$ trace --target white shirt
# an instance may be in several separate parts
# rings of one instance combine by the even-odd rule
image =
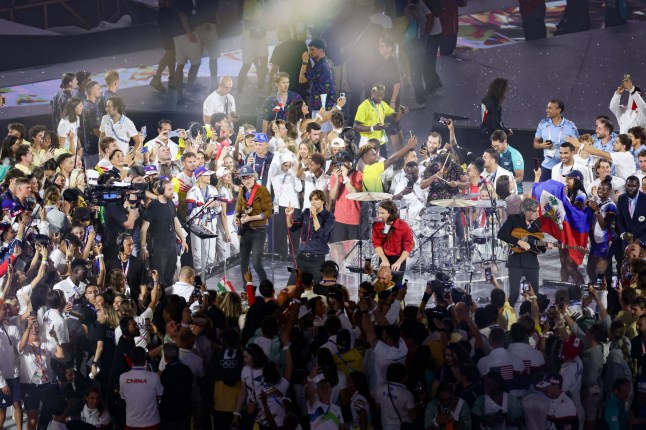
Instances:
[[[360,413],[365,411],[368,419],[370,418],[370,407],[368,402],[365,397],[357,392],[355,392],[351,399],[350,405],[352,416],[352,424],[351,428],[360,428]]]
[[[296,179],[292,171],[291,170],[286,173],[281,171],[271,178],[272,185],[275,197],[274,203],[286,208],[290,204],[296,209],[300,209],[300,205],[298,197],[298,192],[302,191],[302,182]]]
[[[44,312],[39,320],[41,331],[41,339],[46,339],[47,343],[55,344],[56,340],[50,335],[50,331],[54,329],[58,341],[61,345],[70,342],[68,327],[60,312],[56,309],[49,309]]]
[[[525,368],[523,362],[517,357],[503,348],[495,348],[486,356],[479,360],[477,366],[478,370],[482,376],[486,375],[492,368],[500,368],[500,372],[504,380],[512,380],[514,377],[514,373],[523,373]]]
[[[65,273],[67,265],[66,262],[66,258],[65,254],[59,248],[55,248],[48,257],[52,261],[55,268],[59,273]]]
[[[179,146],[175,142],[170,139],[168,139],[166,143],[162,142],[162,141],[155,138],[150,140],[143,145],[148,148],[149,154],[153,154],[152,153],[156,141],[158,144],[158,148],[164,146],[168,146],[170,151],[171,156],[171,160],[176,160],[178,155],[179,150]],[[151,162],[155,162],[158,160],[151,160]]]
[[[189,367],[193,375],[192,393],[194,401],[200,398],[200,385],[198,379],[203,377],[205,372],[204,369],[204,364],[202,358],[201,358],[190,350],[182,348],[179,348],[179,355],[180,361],[184,364]]]
[[[331,402],[329,405],[325,405],[318,400],[316,400],[311,406],[308,402],[308,412],[311,430],[337,430],[340,424],[344,423],[341,410],[338,405]]]
[[[413,394],[402,384],[388,382],[379,388],[376,399],[381,408],[381,414],[382,424],[384,429],[392,429],[399,428],[401,422],[410,423],[412,421],[408,413],[408,409],[412,409],[416,406]]]
[[[633,94],[629,94],[627,105],[620,105],[621,95],[615,92],[610,102],[609,109],[614,114],[617,119],[620,133],[627,133],[629,129],[635,126],[640,126],[642,127],[646,125],[646,104],[641,96],[637,91]],[[637,109],[633,110],[633,101],[636,105]]]
[[[254,369],[249,366],[245,365],[242,370],[241,375],[241,380],[245,387],[247,392],[246,399],[247,402],[253,402],[260,403],[260,398],[255,394],[260,390],[262,386],[263,374],[263,369]]]
[[[419,215],[422,209],[426,208],[426,203],[428,196],[428,189],[424,190],[420,188],[421,181],[421,177],[418,177],[417,181],[414,183],[412,192],[402,196],[401,201],[401,209],[402,218],[408,221],[418,220]],[[408,180],[402,172],[397,173],[393,178],[390,192],[394,195],[401,193],[405,189],[408,184]]]
[[[404,363],[408,352],[408,349],[403,339],[400,338],[398,347],[391,346],[380,340],[378,340],[374,348],[374,366],[377,378],[377,387],[386,383],[386,372],[389,365],[396,363]]]
[[[236,111],[235,99],[230,93],[225,96],[218,95],[217,90],[212,93],[204,100],[203,105],[203,116],[211,116],[216,113],[226,113],[230,115],[231,113],[235,113]],[[228,110],[227,108],[228,103]]]
[[[7,384],[6,379],[13,379],[15,375],[15,371],[14,367],[16,346],[21,339],[16,326],[12,326],[3,324],[0,330],[0,389],[8,385]]]
[[[64,145],[64,149],[70,149],[71,143],[70,138],[69,140],[68,134],[71,130],[74,134],[74,139],[78,139],[78,132],[80,120],[77,116],[77,120],[73,123],[66,118],[62,118],[58,124],[57,133],[59,137],[65,136],[66,140]]]
[[[585,164],[580,163],[575,160],[571,166],[563,166],[563,162],[560,162],[553,167],[551,173],[551,179],[552,179],[561,183],[566,184],[566,178],[562,176],[566,175],[574,170],[578,170],[582,173],[583,177],[583,184],[585,189],[588,189],[592,180],[592,176],[591,169]]]
[[[565,418],[577,418],[577,411],[573,402],[564,391],[557,399],[552,399],[548,409],[547,420],[547,429],[558,428],[559,422]]]
[[[173,294],[183,297],[188,304],[192,294],[194,290],[194,286],[188,283],[181,281],[179,281],[164,290],[167,296]],[[194,312],[194,308],[195,302],[191,307],[191,311]],[[197,305],[199,309],[199,302]]]
[[[157,374],[146,370],[145,367],[133,366],[131,370],[121,375],[119,379],[120,395],[122,399],[126,401],[126,424],[131,427],[149,427],[160,423],[157,398],[162,396],[164,389]]]
[[[115,138],[121,151],[122,151],[124,155],[128,152],[130,139],[138,134],[138,132],[133,122],[129,118],[124,115],[121,115],[120,119],[115,123],[109,115],[104,115],[101,122],[99,130],[107,136]]]
[[[54,381],[54,374],[50,365],[52,353],[43,342],[39,347],[28,343],[19,354],[20,370],[20,377],[21,383],[40,385]]]
[[[516,342],[510,344],[508,348],[508,352],[520,359],[524,365],[524,373],[531,374],[533,369],[539,368],[545,365],[545,360],[542,352],[530,346],[529,344],[521,342],[517,343]]]
[[[304,182],[303,194],[304,198],[304,206],[309,208],[309,197],[312,191],[319,190],[325,192],[329,189],[329,176],[324,172],[317,178],[312,172],[308,171],[303,174],[301,178]]]
[[[617,176],[625,180],[634,173],[635,169],[635,160],[633,155],[629,152],[614,152],[610,153]]]
[[[69,277],[62,281],[61,281],[54,285],[53,289],[63,291],[66,301],[69,302],[76,298],[80,298],[84,293],[85,288],[86,284],[81,281],[77,287]]]
[[[266,417],[267,412],[269,412],[273,417],[277,426],[282,428],[285,416],[285,408],[282,400],[287,396],[287,391],[289,387],[289,381],[284,377],[274,386],[279,392],[268,396],[267,397],[267,404],[269,411],[266,410],[261,400],[259,403],[259,412],[258,421],[267,426],[269,423]],[[271,388],[268,385],[263,383],[261,387],[258,387],[260,391],[256,391],[256,396],[259,401],[261,392]]]
[[[106,426],[111,423],[111,417],[106,406],[101,414],[98,409],[89,409],[87,405],[85,405],[81,414],[81,419],[85,422],[92,425],[97,426]]]
[[[494,173],[490,173],[485,170],[483,173],[486,181],[490,182],[495,190],[498,181],[501,177],[505,176],[509,177],[510,189],[514,190],[512,194],[517,192],[517,187],[515,179],[513,173],[503,168],[503,167],[499,165]]]
[[[561,366],[560,373],[563,379],[562,391],[569,394],[578,412],[580,426],[583,422],[584,418],[584,413],[581,400],[581,391],[583,368],[582,360],[577,356],[574,362],[564,362]]]
[[[614,192],[621,194],[625,193],[625,180],[616,176],[612,176],[611,182],[612,186]],[[587,190],[588,194],[593,194],[592,191],[593,189],[597,190],[601,181],[598,177],[590,184],[590,188]],[[615,198],[612,195],[611,198]]]
[[[551,399],[542,392],[538,391],[529,391],[522,399],[523,414],[525,419],[526,430],[544,430],[547,428],[546,421],[547,412],[551,404]]]

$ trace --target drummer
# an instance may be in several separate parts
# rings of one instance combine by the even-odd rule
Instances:
[[[435,159],[425,170],[423,175],[423,179],[420,185],[422,189],[428,189],[428,195],[427,199],[429,204],[438,199],[449,199],[453,198],[459,193],[460,189],[467,189],[469,186],[469,181],[462,167],[458,164],[450,160],[450,156],[447,152],[438,155]],[[460,211],[455,211],[454,218],[458,240],[462,241],[464,238],[464,230]]]
[[[410,222],[419,218],[421,211],[425,209],[427,196],[426,191],[420,188],[421,180],[419,173],[419,167],[416,161],[408,161],[402,170],[403,175],[396,174],[393,180],[391,190],[393,194],[393,200],[400,202],[400,208],[406,208],[405,216],[402,212],[402,217]]]
[[[383,200],[379,205],[377,210],[378,220],[373,224],[372,231],[372,241],[375,253],[380,257],[380,267],[389,267],[393,272],[393,281],[397,284],[402,282],[406,268],[406,261],[413,249],[414,243],[412,230],[406,222],[400,219],[397,207],[392,200]]]

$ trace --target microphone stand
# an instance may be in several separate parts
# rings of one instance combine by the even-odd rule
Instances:
[[[190,226],[193,220],[197,218],[202,214],[208,209],[208,205],[219,198],[223,198],[223,196],[215,195],[206,200],[205,204],[194,215],[189,218],[183,223],[181,223],[182,227],[190,234],[192,234]],[[201,252],[202,260],[201,271],[201,275],[203,282],[206,282],[206,267],[208,260],[206,249],[206,244],[205,239],[199,238],[201,241]],[[219,234],[214,233],[216,239]],[[217,246],[216,251],[217,253]],[[226,267],[226,261],[225,264]]]

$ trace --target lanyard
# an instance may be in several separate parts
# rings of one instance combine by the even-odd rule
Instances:
[[[125,265],[125,268],[123,268],[125,278],[126,277],[127,277],[129,269],[129,264],[130,262],[129,257]],[[123,266],[123,263],[122,264]]]
[[[261,171],[259,175],[259,180],[262,182],[264,175],[264,170],[267,158],[268,157],[265,157],[262,164],[261,169]],[[254,157],[254,171],[257,160],[257,156],[258,158],[257,152],[255,152],[253,153]]]
[[[12,346],[12,341],[10,337],[7,332],[5,327],[3,323],[0,327],[7,338],[9,342],[9,345]]]
[[[114,128],[114,123],[111,117],[109,117],[108,121],[115,138],[121,142],[125,144],[129,144],[129,140],[125,140],[119,137],[116,132]],[[120,124],[124,122],[124,116],[122,115],[119,121]]]
[[[552,141],[555,145],[556,144],[560,144],[562,136],[563,130],[563,126],[562,124],[559,128],[558,140],[556,142]],[[548,140],[552,140],[551,137],[551,126],[548,126]],[[557,126],[552,123],[552,125]],[[562,122],[564,119],[563,117]]]
[[[370,102],[377,114],[378,122],[378,124],[383,124],[382,116],[383,114],[380,108],[381,108],[381,102],[379,106],[379,108],[377,104],[371,99],[370,98]]]
[[[563,169],[564,167],[562,163],[561,162],[561,166],[559,170],[560,176],[561,178],[563,174]],[[571,173],[574,168],[574,162],[570,168],[570,171],[566,173],[569,173],[567,174]]]

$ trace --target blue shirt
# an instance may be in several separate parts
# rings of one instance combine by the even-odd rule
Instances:
[[[552,141],[553,145],[551,150],[545,149],[543,150],[544,160],[541,165],[544,168],[550,169],[560,162],[559,152],[561,144],[565,142],[565,138],[569,136],[579,137],[579,133],[576,126],[573,122],[562,116],[562,121],[558,126],[553,123],[551,119],[547,118],[543,119],[539,124],[536,131],[535,138],[542,138],[544,142],[548,140]],[[550,156],[548,152],[554,151],[554,154]]]
[[[646,154],[646,147],[645,145],[641,145],[637,150],[633,147],[630,148],[629,152],[634,155],[636,166],[636,170],[640,170],[639,168],[638,155],[642,153]]]
[[[610,136],[609,143],[603,144],[601,139],[596,136],[596,134],[593,135],[593,147],[609,153],[613,153],[614,151],[613,147],[614,143],[618,136],[616,132],[613,131]],[[615,175],[616,173],[614,164],[612,164],[611,169],[611,175]]]
[[[335,77],[333,67],[333,63],[326,57],[316,62],[312,70],[305,72],[305,76],[310,85],[310,89],[309,106],[312,111],[321,109],[321,103],[320,94],[327,94],[326,105],[326,110],[331,109],[336,103],[336,94]]]
[[[316,215],[320,225],[319,229],[315,230],[312,218],[311,218],[310,209],[306,208],[301,213],[293,222],[292,226],[289,231],[295,232],[300,230],[300,238],[299,251],[304,252],[324,255],[329,253],[329,248],[328,244],[335,224],[335,217],[331,212],[325,209],[320,213]]]
[[[515,178],[515,170],[524,170],[524,160],[520,152],[514,148],[508,145],[505,152],[500,153],[500,158],[499,165],[508,171],[513,173]],[[517,187],[518,193],[520,196],[523,192],[522,180],[517,182]]]
[[[279,110],[276,113],[272,110],[282,101],[277,95],[273,95],[267,98],[265,103],[264,110],[264,114],[263,119],[267,121],[282,120],[287,120],[287,113],[292,104],[297,101],[302,100],[301,96],[297,93],[288,90],[287,99],[285,105]]]

